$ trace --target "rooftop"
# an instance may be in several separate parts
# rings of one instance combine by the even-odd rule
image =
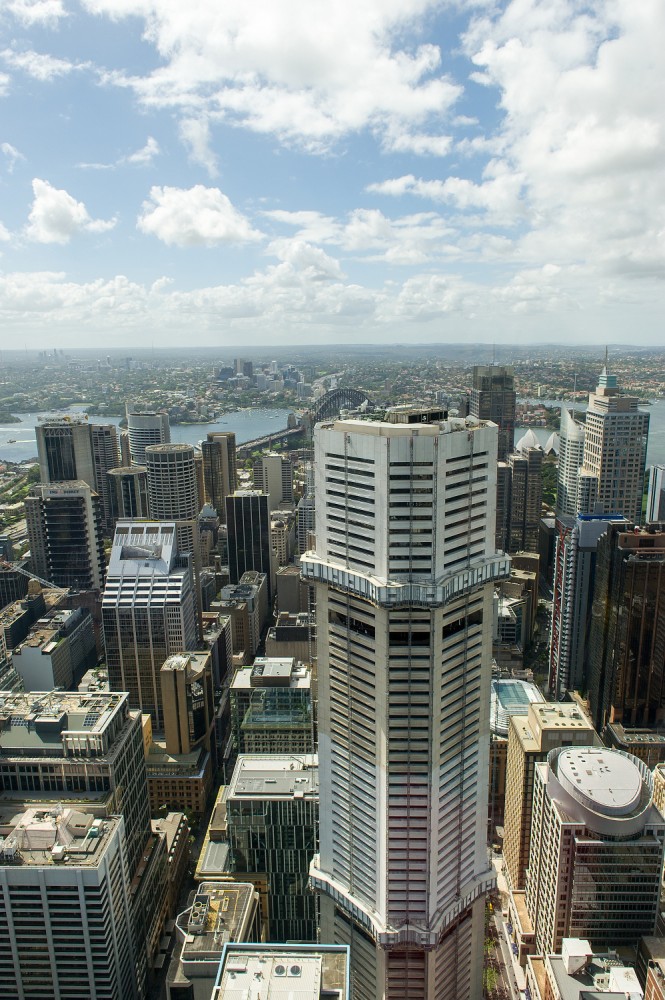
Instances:
[[[610,816],[623,816],[632,813],[639,805],[642,789],[642,776],[636,764],[627,756],[611,750],[591,747],[565,749],[558,757],[557,777],[564,788],[593,809]]]
[[[112,836],[121,821],[121,817],[108,817],[96,820],[93,815],[53,805],[49,808],[30,808],[17,815],[10,822],[0,824],[0,866],[10,865],[15,866],[30,865],[42,867],[57,865],[75,867],[97,867]]]
[[[85,743],[87,734],[103,735],[114,716],[127,704],[128,694],[120,692],[66,692],[55,691],[22,693],[0,692],[0,754],[11,756],[12,751],[52,749],[54,755],[61,756],[65,751],[65,741],[72,742],[82,738]]]
[[[314,754],[288,755],[254,754],[239,756],[229,785],[227,801],[251,797],[285,799],[313,799],[318,801],[319,788],[318,777],[318,757]]]
[[[176,917],[176,926],[183,939],[181,960],[184,964],[189,960],[205,959],[213,956],[219,961],[225,943],[241,939],[256,902],[254,885],[250,883],[214,881],[201,883],[190,907]]]
[[[493,732],[498,735],[507,735],[509,727],[509,718],[513,715],[522,715],[526,713],[530,704],[543,702],[543,694],[535,684],[517,679],[510,679],[504,680],[492,679],[491,696],[490,723]]]
[[[347,1000],[349,993],[349,947],[342,945],[248,945],[234,944],[225,948],[212,1000],[299,1000],[316,1000],[324,996],[331,999]]]

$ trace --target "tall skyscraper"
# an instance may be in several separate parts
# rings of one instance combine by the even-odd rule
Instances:
[[[457,1000],[481,996],[485,893],[494,884],[486,849],[489,756],[489,703],[493,581],[508,576],[509,560],[494,551],[497,429],[471,418],[446,420],[442,411],[399,409],[382,422],[348,420],[322,423],[315,428],[317,530],[315,551],[306,552],[301,562],[304,579],[315,585],[319,628],[318,662],[321,801],[320,853],[312,866],[312,883],[321,896],[321,939],[351,944],[355,1000],[399,997],[403,1000]]]
[[[512,553],[523,551],[537,552],[539,527],[542,510],[542,473],[543,451],[538,447],[525,447],[509,456],[507,462],[510,472],[508,535],[505,551]]]
[[[147,487],[147,471],[145,467],[135,465],[110,469],[108,473],[110,481],[112,512],[114,526],[117,519],[138,519],[148,517],[149,513]]]
[[[577,499],[579,470],[583,463],[584,441],[584,424],[575,419],[573,415],[566,407],[562,407],[561,412],[559,438],[559,451],[557,467],[557,485],[556,512],[557,518],[566,515],[574,517],[578,512]]]
[[[71,587],[81,590],[102,589],[104,580],[105,564],[102,531],[102,511],[100,499],[85,482],[75,480],[33,486],[25,501],[27,530],[33,567],[36,575],[60,587]]]
[[[226,517],[225,498],[237,490],[236,442],[234,433],[228,432],[210,432],[201,444],[203,460],[204,484],[205,499],[216,511],[220,519],[224,521]]]
[[[512,367],[491,365],[493,366],[473,366],[473,383],[470,401],[470,414],[482,420],[490,420],[499,426],[498,461],[505,461],[509,453],[513,452],[514,440],[516,397],[514,382],[514,371]]]
[[[253,471],[253,483],[254,489],[270,494],[270,510],[280,510],[284,508],[292,508],[294,503],[293,486],[293,470],[292,463],[282,455],[275,453],[263,454],[254,462]]]
[[[49,483],[79,480],[84,482],[100,496],[102,512],[102,526],[106,532],[112,531],[112,518],[110,488],[107,476],[108,470],[118,465],[119,454],[116,429],[114,425],[91,424],[84,420],[64,417],[49,419],[35,426],[41,479],[42,483]]]
[[[652,804],[653,776],[645,764],[629,754],[605,748],[564,747],[551,751],[545,763],[535,764],[530,858],[526,887],[526,906],[535,934],[536,954],[544,955],[560,951],[563,937],[589,939],[601,946],[635,945],[642,936],[653,935],[658,914],[665,838],[665,819]]]
[[[627,531],[625,525],[612,523],[599,541],[589,647],[589,699],[595,727],[601,735],[607,722],[621,723],[626,726],[652,726],[665,718],[665,532],[649,529],[645,531]]]
[[[250,569],[267,575],[269,604],[271,605],[274,592],[274,579],[270,521],[269,498],[267,494],[253,490],[239,490],[226,498],[226,518],[228,530],[228,551],[229,581],[234,584],[239,583],[244,573]]]
[[[665,465],[653,465],[649,471],[649,479],[646,518],[647,523],[652,522],[665,522]]]
[[[170,443],[170,424],[167,412],[136,412],[127,407],[127,425],[131,458],[132,464],[144,466],[146,463],[145,452],[146,446]]]
[[[576,518],[564,515],[557,520],[558,534],[556,542],[549,658],[549,690],[553,698],[563,699],[568,691],[585,691],[588,686],[589,637],[597,555],[598,540],[607,530],[610,523],[628,524],[627,520],[619,515],[583,514]]]
[[[160,669],[168,656],[197,648],[197,620],[191,554],[178,551],[175,522],[124,522],[120,521],[116,528],[102,603],[102,614],[107,666],[111,690],[129,691],[131,707],[151,714],[156,730],[163,729],[162,689],[160,683]]]
[[[616,376],[610,374],[606,366],[601,373],[596,392],[590,394],[585,423],[583,461],[578,480],[577,513],[619,513],[637,524],[642,523],[642,502],[650,415],[638,409],[638,398],[619,392]]]

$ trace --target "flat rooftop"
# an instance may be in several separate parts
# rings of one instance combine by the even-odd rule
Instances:
[[[318,756],[314,754],[286,755],[253,754],[239,756],[228,788],[227,801],[238,798],[314,799],[318,800],[319,791],[318,770]]]
[[[58,866],[79,867],[97,867],[120,821],[120,817],[107,817],[98,820],[91,814],[68,808],[62,809],[51,804],[51,808],[30,808],[0,825],[0,866],[17,867],[31,865],[42,867]]]
[[[321,997],[347,1000],[349,987],[348,972],[349,954],[346,946],[311,945],[307,946],[273,945],[231,945],[225,949],[212,1000],[246,1000],[250,997],[265,1000],[317,1000]]]
[[[184,940],[181,955],[181,962],[213,955],[220,957],[224,946],[227,942],[237,940],[243,933],[255,903],[255,887],[252,883],[214,881],[200,883],[190,907],[176,917],[176,925]]]
[[[0,753],[11,755],[12,750],[41,749],[49,748],[59,755],[63,752],[62,743],[62,733],[102,734],[112,717],[128,699],[127,693],[118,692],[44,692],[14,693],[0,691]]]
[[[570,974],[566,970],[563,955],[549,955],[548,960],[562,1000],[627,1000],[628,996],[641,997],[643,993],[634,970],[625,967],[619,957],[610,953],[605,955],[592,955],[585,968],[579,972]]]
[[[642,791],[643,779],[639,769],[629,757],[619,752],[602,748],[589,747],[579,748],[567,748],[557,757],[557,776],[562,786],[573,793],[590,808],[609,816],[625,816],[631,814],[639,805]]]

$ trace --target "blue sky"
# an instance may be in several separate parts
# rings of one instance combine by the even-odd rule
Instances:
[[[665,6],[661,0],[474,0],[454,2],[419,0],[195,0],[0,0],[0,338],[3,346],[129,346],[157,339],[168,346],[350,342],[663,342],[665,255]]]

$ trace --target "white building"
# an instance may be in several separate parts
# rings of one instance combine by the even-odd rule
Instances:
[[[292,463],[282,455],[277,453],[267,453],[259,457],[255,462],[253,468],[253,483],[255,489],[269,494],[271,511],[292,508],[294,503],[293,486],[293,470]]]
[[[509,574],[509,559],[496,554],[494,545],[497,427],[473,418],[443,420],[441,411],[395,410],[382,422],[349,420],[321,423],[315,429],[317,548],[302,557],[303,578],[316,586],[318,629],[319,737],[321,800],[320,854],[312,866],[311,883],[321,894],[321,940],[351,944],[353,996],[358,1000],[398,997],[402,1000],[458,1000],[480,996],[485,894],[494,883],[486,852],[490,675],[493,581]]]
[[[647,504],[646,519],[647,522],[661,522],[665,521],[665,465],[653,465],[649,471],[649,480]]]
[[[176,536],[176,522],[119,521],[116,528],[102,603],[102,615],[110,689],[130,692],[130,705],[152,715],[153,723],[158,730],[163,728],[159,671],[167,656],[197,647],[196,605],[191,554],[179,551]]]
[[[132,465],[145,466],[145,450],[147,446],[161,444],[170,442],[170,427],[168,414],[164,412],[135,412],[127,408],[127,425],[131,458]]]
[[[565,406],[561,410],[557,472],[557,486],[556,513],[558,517],[565,515],[575,516],[577,512],[578,473],[583,461],[584,443],[584,424],[574,419],[573,415]]]
[[[132,1000],[139,996],[136,979],[128,869],[123,816],[116,815],[97,820],[90,814],[50,806],[46,809],[30,808],[10,819],[8,813],[0,817],[0,976],[2,1000],[23,1000],[27,997],[66,997],[70,1000]]]

